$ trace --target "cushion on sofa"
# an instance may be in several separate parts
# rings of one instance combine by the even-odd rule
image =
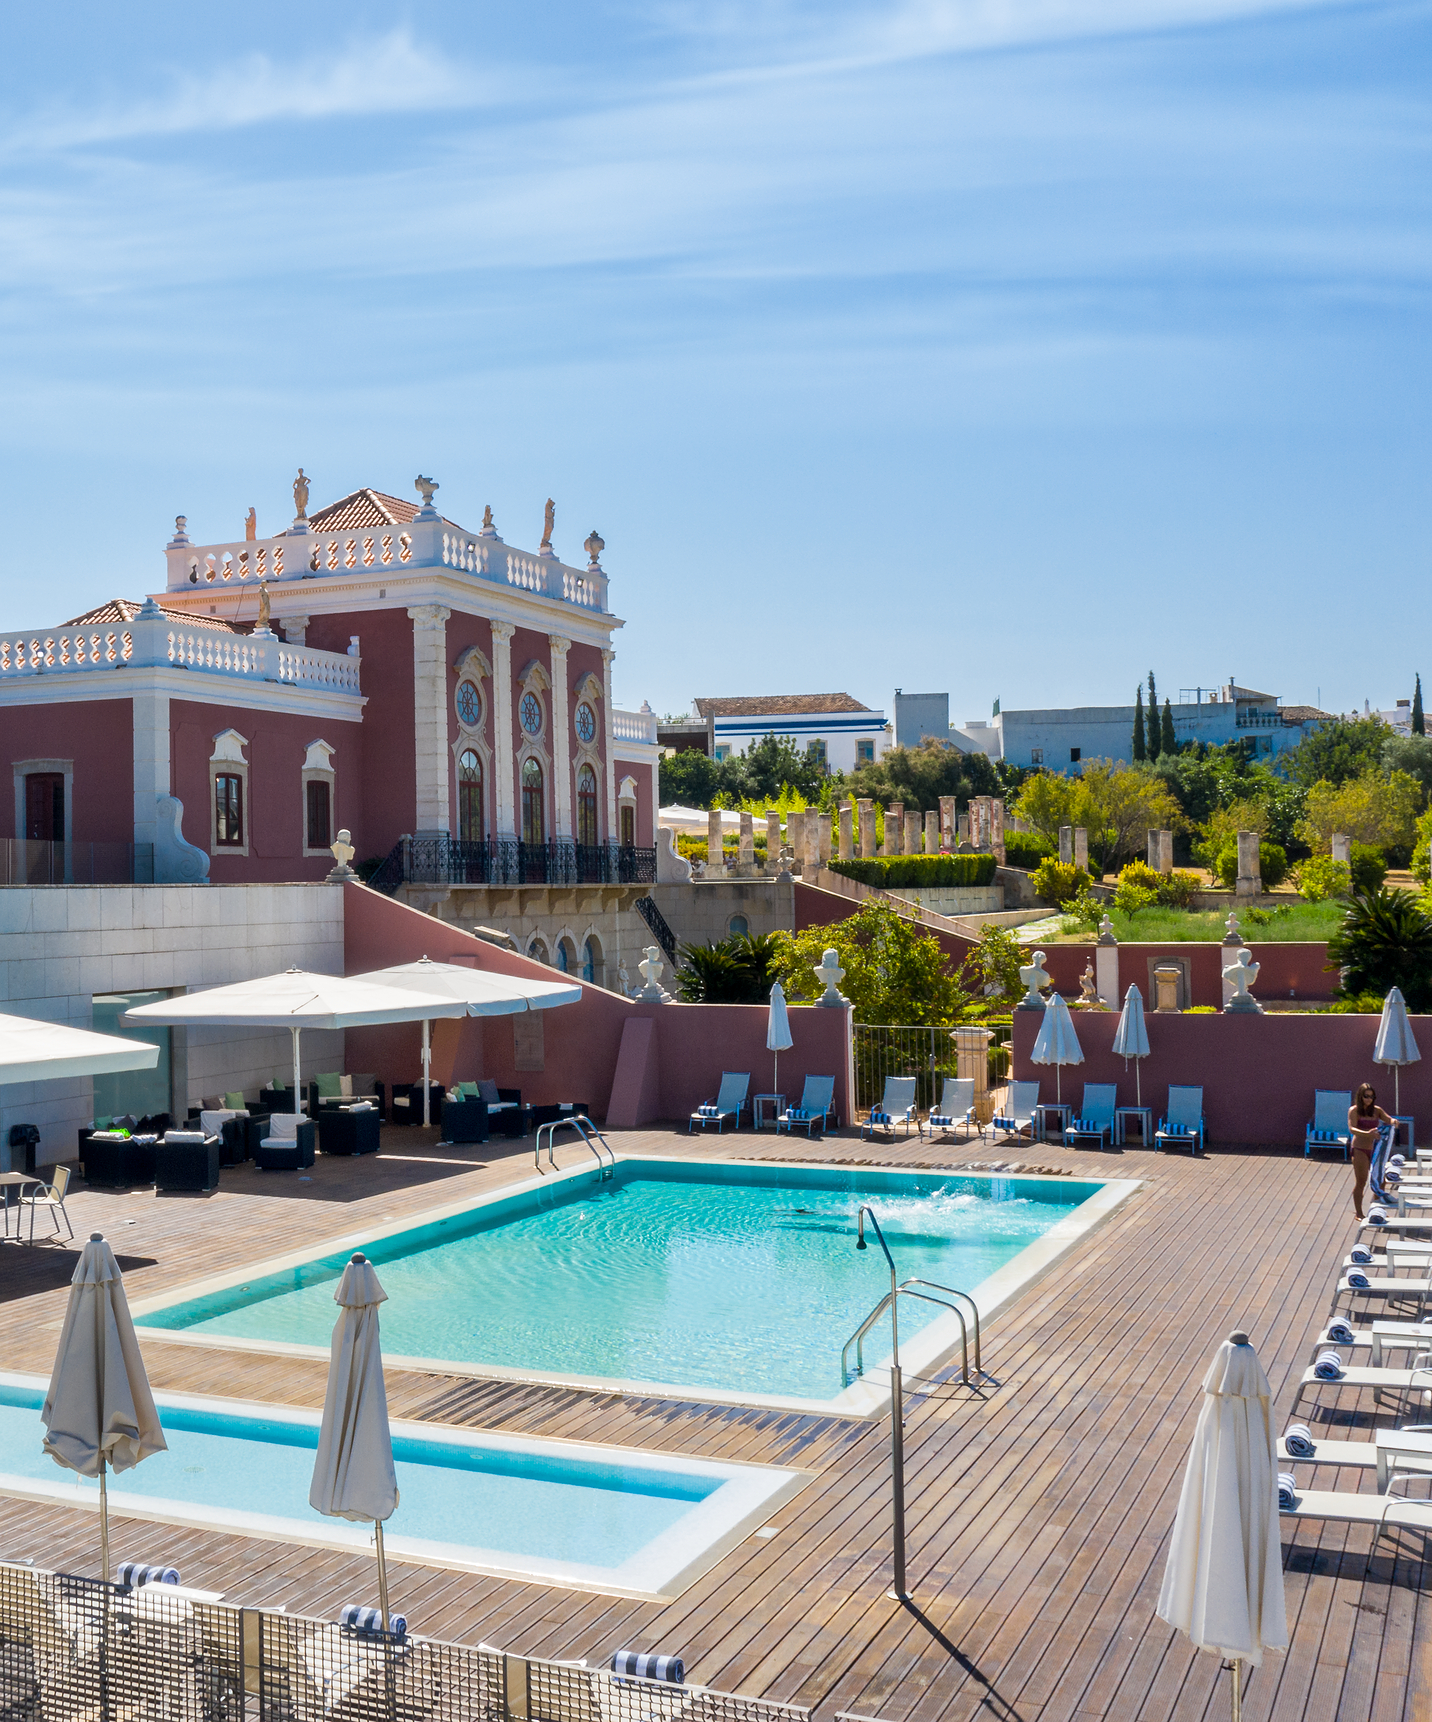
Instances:
[[[492,1105],[497,1103],[500,1098],[496,1082],[491,1080],[483,1079],[476,1083],[477,1097]]]
[[[224,1095],[224,1108],[236,1112],[245,1110],[247,1105],[244,1095],[240,1092],[229,1092]]]
[[[313,1080],[317,1095],[321,1098],[337,1098],[341,1096],[341,1085],[342,1079],[340,1073],[316,1073]]]

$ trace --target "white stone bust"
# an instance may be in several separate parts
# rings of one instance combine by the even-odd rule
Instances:
[[[1041,950],[1035,950],[1032,954],[1030,963],[1019,970],[1020,981],[1026,988],[1026,995],[1016,1008],[1021,1009],[1044,1009],[1046,1004],[1041,990],[1051,985],[1052,979],[1045,968],[1046,954]]]
[[[638,1000],[652,1002],[668,1002],[668,996],[659,983],[665,967],[659,946],[653,945],[644,948],[643,959],[637,966],[645,984],[635,995]]]
[[[821,964],[813,967],[813,974],[824,984],[825,992],[817,1002],[820,1006],[833,1007],[844,1007],[848,1002],[838,990],[839,984],[845,973],[839,962],[837,950],[829,948],[824,951]]]
[[[1256,980],[1261,966],[1253,960],[1251,951],[1246,948],[1239,948],[1233,963],[1223,968],[1222,973],[1224,979],[1229,982],[1233,990],[1224,1008],[1225,1012],[1261,1012],[1262,1007],[1248,990]]]

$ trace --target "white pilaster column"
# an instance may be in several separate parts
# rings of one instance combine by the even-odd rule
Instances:
[[[168,694],[147,690],[133,696],[133,842],[137,845],[158,843],[160,836],[158,802],[171,793],[170,715]],[[209,849],[208,833],[205,829],[201,847]]]
[[[514,838],[516,831],[514,812],[516,797],[512,697],[511,644],[515,629],[513,624],[495,620],[491,622],[493,675],[495,818],[496,835],[501,838]]]
[[[445,624],[451,612],[441,605],[423,605],[407,610],[413,623],[415,770],[415,833],[448,832],[450,828],[449,804],[448,691]]]
[[[606,820],[605,837],[608,842],[618,842],[620,834],[618,826],[614,750],[611,668],[615,653],[610,649],[603,649],[603,708],[606,805]],[[653,819],[653,842],[657,841],[657,822]]]
[[[548,636],[551,655],[551,707],[554,790],[553,799],[555,831],[556,839],[572,838],[573,834],[572,804],[573,798],[567,654],[571,644],[570,639],[554,634]]]

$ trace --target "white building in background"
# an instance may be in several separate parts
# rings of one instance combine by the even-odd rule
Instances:
[[[1131,760],[1135,706],[1127,705],[995,712],[990,720],[971,720],[951,732],[950,739],[957,745],[1021,767],[1038,767],[1061,772],[1078,771],[1083,761],[1097,758],[1125,762]],[[1256,757],[1270,758],[1296,745],[1330,716],[1313,706],[1284,706],[1278,696],[1246,688],[1231,682],[1206,694],[1200,689],[1195,700],[1170,705],[1176,743],[1198,741],[1210,746],[1247,741]]]
[[[708,726],[708,755],[720,760],[742,752],[768,736],[791,736],[798,749],[812,754],[829,769],[849,772],[859,765],[879,758],[892,743],[891,727],[882,712],[873,711],[846,693],[696,698],[693,710]]]

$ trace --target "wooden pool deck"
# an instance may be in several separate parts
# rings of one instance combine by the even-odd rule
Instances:
[[[1284,1416],[1327,1310],[1336,1264],[1353,1238],[1349,1172],[1286,1151],[1182,1157],[1041,1147],[1009,1152],[1029,1163],[1147,1180],[1126,1205],[989,1323],[983,1358],[995,1381],[981,1394],[945,1382],[908,1407],[907,1449],[911,1606],[889,1601],[889,1424],[397,1371],[387,1377],[394,1416],[803,1466],[819,1474],[808,1489],[672,1603],[637,1602],[410,1565],[394,1567],[394,1602],[423,1634],[547,1656],[604,1659],[620,1647],[682,1651],[691,1678],[724,1689],[893,1721],[1188,1722],[1229,1716],[1229,1678],[1153,1615],[1202,1377],[1214,1345],[1237,1325],[1250,1330]],[[78,1235],[102,1230],[117,1250],[132,1300],[215,1271],[493,1190],[531,1173],[531,1153],[436,1148],[434,1133],[392,1129],[378,1158],[318,1161],[310,1181],[238,1168],[209,1199],[89,1191],[77,1184],[67,1203]],[[1368,1566],[1369,1533],[1341,1526],[1284,1526],[1290,1650],[1251,1675],[1243,1714],[1253,1722],[1409,1722],[1432,1715],[1428,1567],[1420,1534],[1397,1534]],[[327,1616],[375,1588],[369,1560],[256,1540],[118,1521],[115,1554],[160,1555],[232,1601]],[[0,1246],[0,1358],[7,1369],[49,1372],[75,1248]],[[144,1339],[155,1386],[321,1407],[325,1365]],[[0,1556],[83,1573],[98,1570],[94,1515],[0,1498]],[[951,1165],[994,1157],[989,1146],[860,1143],[849,1134],[826,1142],[825,1159]],[[614,1134],[618,1151],[776,1157],[771,1135],[697,1139],[658,1129]],[[1342,1388],[1303,1405],[1304,1419],[1332,1437],[1373,1425],[1371,1397]],[[1307,1487],[1350,1488],[1353,1474],[1300,1468]],[[817,1159],[817,1149],[782,1138],[781,1151]]]

